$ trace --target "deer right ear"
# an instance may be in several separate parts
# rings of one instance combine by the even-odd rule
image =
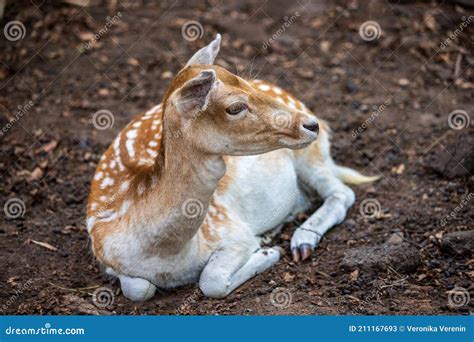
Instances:
[[[221,35],[217,34],[216,38],[209,44],[196,52],[187,63],[186,67],[194,65],[204,65],[202,64],[212,65],[220,49]]]
[[[215,71],[211,69],[201,71],[198,75],[184,84],[178,91],[174,100],[174,103],[178,111],[182,114],[188,116],[193,116],[207,109],[211,90],[216,85],[217,79]]]

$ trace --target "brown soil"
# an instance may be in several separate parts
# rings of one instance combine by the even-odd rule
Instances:
[[[325,1],[306,3],[279,1],[258,2],[248,1],[176,1],[120,1],[118,7],[96,6],[81,8],[61,4],[21,1],[7,7],[3,23],[19,19],[26,27],[26,37],[13,43],[2,36],[0,47],[0,127],[4,127],[17,115],[18,107],[33,103],[0,140],[0,204],[17,197],[25,203],[24,216],[12,220],[0,214],[0,312],[11,314],[79,314],[83,313],[142,314],[459,314],[474,310],[469,304],[457,308],[448,306],[448,291],[458,286],[472,291],[473,260],[468,251],[454,252],[442,247],[443,234],[473,229],[473,125],[457,131],[448,127],[448,113],[460,109],[473,116],[474,57],[473,53],[474,23],[469,24],[445,49],[439,47],[473,10],[439,2]],[[384,175],[376,184],[354,188],[359,198],[343,223],[328,233],[309,262],[293,263],[288,253],[274,268],[254,278],[224,300],[206,299],[194,285],[160,293],[144,304],[131,303],[119,293],[117,284],[106,278],[91,253],[85,225],[85,206],[91,178],[98,160],[118,131],[136,114],[159,102],[171,78],[195,51],[219,32],[223,34],[223,45],[217,63],[238,74],[270,80],[293,92],[334,129],[333,154],[337,161],[370,174]],[[345,254],[351,249],[382,246],[398,231],[417,261],[403,268],[404,257],[384,257],[374,267],[341,267]],[[117,291],[114,304],[101,311],[92,305],[91,294],[96,286],[107,286]],[[92,113],[102,109],[110,110],[116,119],[112,128],[99,132],[91,123]],[[204,26],[204,37],[193,42],[182,39],[181,26],[188,20],[197,20]],[[383,32],[378,39],[368,42],[361,39],[358,27],[367,20],[377,21]],[[358,209],[362,199],[375,198],[383,210],[374,218],[364,218]],[[97,40],[91,49],[80,49],[119,10],[123,16]],[[304,219],[303,214],[296,222],[287,225],[273,243],[288,251],[293,228]],[[266,50],[261,47],[297,10],[300,16]],[[278,287],[292,302],[282,307],[272,305],[271,294]],[[356,134],[352,133],[370,119],[365,130]],[[371,113],[385,101],[390,102],[376,114]],[[455,218],[442,222],[455,209]],[[401,248],[388,248],[397,254]],[[381,247],[361,251],[385,250]]]

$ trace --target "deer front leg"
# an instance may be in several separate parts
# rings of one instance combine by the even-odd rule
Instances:
[[[280,258],[282,250],[278,247],[268,248],[259,248],[252,253],[250,249],[242,246],[235,247],[224,247],[215,251],[210,258],[201,275],[199,283],[200,288],[205,296],[215,298],[224,298],[237,288],[248,280],[277,263]]]
[[[307,182],[310,187],[314,189],[321,195],[324,200],[323,205],[304,222],[295,232],[292,237],[291,244],[292,254],[294,261],[304,260],[308,258],[323,236],[330,228],[342,222],[346,215],[347,211],[353,204],[355,200],[355,195],[353,191],[332,174],[332,171],[328,168],[314,169],[306,170],[301,175],[303,181]]]

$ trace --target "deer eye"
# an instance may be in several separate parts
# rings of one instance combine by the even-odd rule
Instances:
[[[226,109],[227,114],[232,115],[237,115],[245,110],[249,109],[248,108],[248,107],[245,103],[241,102],[234,102],[227,108]]]

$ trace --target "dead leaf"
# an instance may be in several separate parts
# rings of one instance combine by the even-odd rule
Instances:
[[[357,281],[357,280],[359,276],[359,271],[360,270],[356,269],[354,271],[350,273],[349,278],[350,281],[353,282]]]
[[[44,172],[43,171],[40,167],[36,167],[31,173],[28,178],[30,179],[28,180],[34,181],[39,179],[43,177]]]
[[[286,282],[292,282],[294,279],[296,277],[288,272],[285,272],[283,275],[283,280]]]
[[[56,140],[52,140],[52,141],[42,146],[34,152],[37,154],[41,152],[45,152],[48,153],[52,151],[57,147],[58,143],[58,141]]]
[[[28,239],[26,242],[27,244],[32,243],[36,244],[43,247],[55,252],[59,250],[58,249],[50,244],[46,242],[36,241],[37,240]]]

